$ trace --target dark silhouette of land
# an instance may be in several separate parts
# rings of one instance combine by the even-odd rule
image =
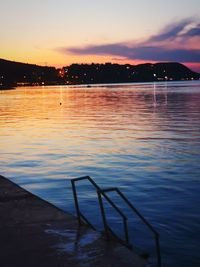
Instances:
[[[189,69],[185,66],[179,63],[163,63],[149,64],[151,63],[136,65],[128,65],[130,64],[123,65],[107,63],[105,64],[89,64],[91,65],[83,64],[73,64],[68,67],[64,67],[66,78],[70,81],[74,83],[84,84],[103,83],[121,83],[144,82],[148,82],[168,80],[185,80],[198,79],[200,78],[200,74],[194,72]]]
[[[10,88],[10,86],[23,85],[28,85],[26,84],[32,85],[37,84],[39,85],[44,83],[49,84],[53,84],[58,82],[58,76],[56,68],[52,67],[44,67],[31,64],[28,64],[16,62],[0,59],[0,82],[1,86],[6,88]]]
[[[5,89],[11,86],[30,85],[45,85],[68,84],[87,84],[110,83],[121,83],[144,82],[182,80],[200,80],[200,74],[191,70],[182,64],[174,62],[160,63],[153,64],[149,63],[136,65],[125,64],[125,65],[107,63],[103,64],[73,64],[69,66],[58,69],[54,67],[41,66],[16,62],[0,59],[0,87]]]

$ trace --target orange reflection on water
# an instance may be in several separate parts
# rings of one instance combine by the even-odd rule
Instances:
[[[1,92],[0,97],[0,110],[1,148],[2,152],[7,153],[20,152],[22,155],[26,150],[27,155],[36,153],[43,151],[50,151],[55,154],[59,150],[66,154],[70,151],[70,153],[82,153],[82,157],[87,154],[105,154],[120,153],[119,148],[133,154],[139,147],[137,140],[148,140],[158,138],[165,138],[169,137],[170,129],[176,129],[176,124],[168,111],[168,95],[167,87],[153,84],[131,85],[105,86],[104,87],[96,86],[91,88],[83,87],[26,87],[15,90]],[[193,98],[191,93],[185,103],[190,103],[189,98]],[[151,147],[151,143],[146,142],[145,147]],[[174,107],[178,103],[175,98]],[[169,105],[173,104],[172,97]],[[189,119],[190,113],[186,115]],[[166,125],[162,123],[166,120]]]
[[[136,90],[124,86],[123,90],[118,87],[73,88],[61,87],[50,87],[30,88],[18,88],[17,90],[1,92],[0,103],[0,107],[1,149],[3,153],[11,153],[27,154],[28,156],[48,151],[56,154],[58,150],[62,150],[64,154],[83,151],[82,156],[86,154],[115,153],[117,145],[125,149],[129,149],[131,140],[136,140],[139,138],[145,138],[147,131],[149,136],[153,129],[153,125],[149,122],[154,119],[152,100],[154,95],[146,95],[145,91],[138,92],[137,87]],[[135,149],[131,146],[131,150]]]

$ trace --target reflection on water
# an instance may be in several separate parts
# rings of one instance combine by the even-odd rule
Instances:
[[[198,250],[200,233],[200,186],[200,82],[180,82],[178,83],[166,83],[104,86],[97,86],[93,88],[77,87],[54,87],[22,88],[12,91],[0,91],[0,139],[1,151],[0,158],[1,174],[9,177],[29,190],[74,213],[70,186],[68,179],[84,175],[91,175],[100,186],[118,186],[131,200],[160,233],[164,266],[168,267],[185,266],[199,267],[200,258]],[[101,227],[95,200],[95,194],[87,183],[83,183],[79,190],[81,196],[82,208],[88,217],[92,219],[97,226]],[[131,237],[133,242],[153,252],[153,241],[135,218],[131,216]],[[110,223],[120,231],[121,222],[113,212],[110,216]],[[130,215],[131,211],[124,209]]]

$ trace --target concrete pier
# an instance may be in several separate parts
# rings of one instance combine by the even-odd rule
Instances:
[[[42,199],[30,193],[4,177],[0,175],[0,267],[7,267],[68,267],[143,267],[147,266],[147,262],[136,254],[130,251],[125,247],[114,241],[107,241],[103,239],[99,233],[86,226],[78,226],[76,218]]]

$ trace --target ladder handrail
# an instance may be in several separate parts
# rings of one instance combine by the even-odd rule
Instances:
[[[84,176],[82,177],[71,179],[72,186],[74,189],[75,185],[75,182],[82,180],[86,180],[86,179],[90,181],[97,190],[97,192],[102,190],[92,179],[92,178],[88,176]],[[121,216],[123,218],[126,220],[127,220],[127,218],[121,211],[108,196],[103,193],[103,195],[113,207]],[[76,188],[75,189],[76,191]],[[80,212],[80,209],[79,210]]]
[[[101,189],[99,192],[104,196],[106,193],[111,192],[117,192],[118,194],[126,203],[131,209],[134,213],[135,212],[138,216],[148,228],[149,229],[150,229],[154,236],[156,245],[157,262],[157,266],[160,267],[161,265],[161,257],[160,248],[159,235],[158,233],[153,227],[145,218],[133,205],[121,191],[117,188],[108,188],[106,189]]]
[[[79,205],[76,188],[75,183],[78,181],[84,180],[88,180],[96,189],[97,194],[103,222],[105,234],[106,234],[107,239],[109,239],[109,232],[111,232],[111,230],[109,226],[108,225],[106,218],[103,204],[100,192],[101,188],[97,185],[91,177],[87,176],[84,176],[82,177],[71,179],[72,186],[75,204],[76,211],[78,219],[79,224],[81,225],[81,219],[91,226],[94,230],[95,228],[81,212],[79,206]],[[123,213],[108,196],[103,193],[102,194],[105,198],[110,204],[117,212],[121,217],[123,221],[125,237],[125,241],[121,240],[118,236],[118,240],[123,243],[129,247],[130,247],[129,241],[128,230],[127,222],[127,218]],[[115,236],[117,236],[116,233]]]
[[[74,200],[77,216],[79,224],[80,226],[82,223],[81,219],[86,222],[89,226],[95,230],[97,229],[88,221],[88,220],[81,212],[79,206],[79,204],[77,194],[75,183],[77,181],[82,180],[88,178],[90,178],[92,180],[89,176],[84,176],[86,177],[74,178],[76,179],[71,179],[72,188]],[[94,181],[93,182],[96,184]],[[97,184],[96,186],[98,187]]]
[[[99,204],[101,212],[104,228],[107,238],[109,238],[109,232],[110,232],[120,241],[128,247],[130,248],[131,246],[129,242],[128,228],[127,221],[128,219],[115,203],[108,197],[106,193],[113,192],[117,192],[117,193],[125,202],[131,209],[143,222],[153,234],[155,239],[156,248],[157,260],[157,267],[161,267],[161,259],[160,248],[159,235],[158,233],[153,227],[145,218],[134,206],[122,192],[116,187],[101,189],[94,181],[90,176],[82,176],[84,177],[80,177],[72,179],[71,180],[72,187],[75,205],[77,215],[78,219],[79,225],[81,225],[83,219],[89,226],[91,226],[94,230],[95,228],[81,212],[79,206],[75,182],[83,180],[87,180],[95,187],[98,197]],[[104,197],[117,212],[121,217],[124,225],[125,241],[118,237],[108,225],[105,211],[103,203],[102,196]]]

